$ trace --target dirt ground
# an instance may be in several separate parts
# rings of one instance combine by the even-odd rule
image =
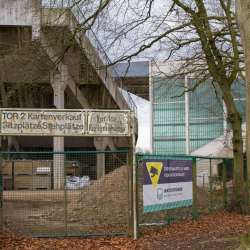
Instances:
[[[128,217],[131,217],[128,212],[130,208],[127,203],[128,199],[127,194],[127,166],[122,166],[107,174],[90,186],[82,190],[67,190],[66,195],[63,190],[16,190],[4,191],[3,208],[3,221],[16,235],[25,236],[41,236],[99,234],[124,233],[128,232]],[[168,222],[175,223],[192,220],[193,215],[192,206],[182,207],[174,209],[161,211],[150,213],[143,213],[143,191],[142,178],[139,178],[138,187],[138,195],[140,234],[144,234],[160,228],[159,224],[166,225]],[[211,213],[211,207],[213,212],[222,210],[222,198],[220,193],[210,196],[210,193],[197,187],[197,197],[198,201],[197,208],[197,215],[200,217]],[[158,224],[157,225],[148,227],[148,224]]]
[[[239,243],[224,239],[220,242],[216,242],[216,239],[220,238],[237,237],[247,232],[250,226],[250,215],[241,215],[234,212],[230,212],[228,209],[204,216],[196,221],[188,221],[183,223],[166,226],[147,234],[140,235],[140,239],[136,240],[127,235],[115,236],[85,237],[52,238],[27,238],[13,235],[13,234],[5,230],[4,234],[0,235],[0,249],[84,249],[166,249],[218,249],[236,249],[239,247]]]

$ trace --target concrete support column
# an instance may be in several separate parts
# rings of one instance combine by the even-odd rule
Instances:
[[[41,19],[41,10],[42,1],[40,0],[36,0],[33,2],[32,9],[32,41],[38,40],[40,39],[40,35]]]
[[[116,150],[116,147],[111,137],[94,137],[94,144],[96,148],[96,150],[101,151],[105,151],[105,150],[107,146],[112,150]],[[97,153],[97,180],[101,178],[104,174],[105,176],[105,153]]]
[[[55,74],[51,75],[51,84],[53,88],[54,92],[54,105],[55,105],[57,109],[64,109],[64,91],[67,85],[68,77],[68,69],[66,65],[61,65],[60,68],[60,73]],[[54,189],[60,190],[64,188],[64,155],[62,154],[54,154],[53,157],[53,174],[54,178],[53,179]],[[53,151],[57,152],[61,152],[64,151],[64,137],[53,137]]]
[[[53,186],[55,190],[63,190],[64,188],[64,154],[53,154]],[[59,152],[64,151],[64,137],[54,137],[53,140],[53,150]]]
[[[152,69],[152,61],[149,61],[149,93],[150,109],[149,113],[150,119],[150,153],[153,154],[154,152],[154,147],[153,128],[154,130],[153,125],[153,86]]]
[[[104,174],[105,176],[105,153],[97,153],[97,180],[99,180]]]

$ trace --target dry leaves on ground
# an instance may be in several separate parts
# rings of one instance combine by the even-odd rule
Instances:
[[[247,232],[250,226],[250,215],[242,215],[224,210],[214,214],[205,216],[195,221],[190,221],[174,225],[166,226],[156,231],[143,235],[137,240],[125,235],[123,236],[111,236],[72,238],[27,238],[7,233],[0,236],[0,245],[1,249],[175,249],[233,249],[228,247],[237,245],[238,243],[231,241],[214,242],[215,239],[233,237],[239,236]]]

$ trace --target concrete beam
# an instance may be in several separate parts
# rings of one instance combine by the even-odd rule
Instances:
[[[32,26],[32,16],[34,15],[36,4],[39,1],[35,0],[11,0],[13,1],[8,0],[8,1],[4,0],[0,0],[1,13],[0,18],[0,25],[4,25],[8,26],[12,25],[21,26]],[[41,0],[40,3],[41,5]]]
[[[70,89],[69,94],[69,95],[73,96],[71,95],[73,94],[82,107],[82,108],[89,109],[90,107],[86,99],[74,81],[72,76],[67,71],[67,86],[66,87]],[[57,53],[54,50],[50,45],[45,35],[41,30],[40,32],[40,38],[42,47],[46,50],[46,52],[50,58],[54,63],[57,61],[58,57]],[[59,73],[64,67],[62,65],[61,61],[58,66]]]
[[[120,91],[114,82],[113,79],[107,71],[107,70],[101,59],[87,36],[83,31],[79,31],[76,38],[77,41],[85,53],[85,54],[93,66],[96,70],[96,71],[106,88],[109,92],[121,110],[130,110],[130,108]]]
[[[12,146],[14,146],[15,149],[18,153],[20,150],[20,149],[18,141],[17,141],[16,137],[12,136],[9,136],[7,137],[8,141],[8,151],[10,151]]]
[[[97,150],[98,151],[105,151],[105,150],[107,146],[111,149],[109,150],[115,151],[116,149],[116,144],[115,146],[114,142],[111,137],[94,137],[94,143],[95,147]]]

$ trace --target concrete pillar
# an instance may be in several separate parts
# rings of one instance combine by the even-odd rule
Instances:
[[[53,88],[54,92],[54,105],[55,105],[57,109],[64,109],[64,91],[67,85],[68,77],[68,70],[66,65],[61,65],[60,68],[60,73],[55,74],[51,75],[51,84]],[[64,188],[64,155],[62,154],[54,154],[53,157],[53,179],[54,189],[60,190]],[[64,151],[64,137],[53,137],[53,151],[57,152],[61,152]]]
[[[150,153],[153,154],[154,152],[154,146],[153,129],[154,131],[153,124],[153,86],[152,69],[152,62],[150,59],[149,64],[149,93],[150,109],[149,113],[150,125]]]
[[[32,5],[32,37],[32,41],[38,40],[40,39],[40,35],[41,19],[41,11],[42,1],[40,0],[34,0]]]
[[[94,144],[96,148],[96,150],[101,151],[105,151],[106,147],[109,146],[109,147],[112,151],[116,150],[116,147],[111,137],[94,137]],[[101,178],[104,174],[105,176],[105,153],[97,153],[97,180]]]
[[[97,153],[97,180],[100,179],[104,174],[105,176],[105,153]]]
[[[53,154],[53,183],[54,189],[59,190],[65,189],[64,188],[64,154]],[[64,137],[53,137],[53,150],[57,152],[65,151],[64,150]]]

